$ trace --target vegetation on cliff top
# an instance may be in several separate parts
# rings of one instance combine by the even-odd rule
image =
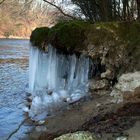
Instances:
[[[32,33],[30,39],[33,45],[40,47],[38,48],[43,48],[42,43],[45,41],[52,44],[58,48],[63,48],[64,50],[71,51],[75,50],[77,48],[78,50],[82,48],[83,50],[84,45],[84,41],[86,37],[85,34],[86,29],[89,24],[90,23],[75,21],[71,22],[62,22],[57,24],[51,28],[36,28]]]
[[[41,28],[36,28],[32,33],[30,39],[30,40],[34,46],[38,46],[41,47],[42,45],[42,43],[44,43],[48,36],[49,28],[47,27],[39,27]]]
[[[136,47],[140,45],[140,23],[138,22],[116,22],[98,23],[94,24],[87,22],[74,21],[70,22],[62,22],[57,24],[51,28],[50,29],[46,27],[41,28],[37,28],[33,31],[30,39],[33,44],[41,48],[42,47],[42,43],[45,42],[53,44],[55,47],[63,49],[69,51],[79,51],[86,50],[89,43],[92,44],[97,47],[104,44],[106,42],[114,41],[114,45],[112,46],[117,46],[121,43],[122,45],[123,43],[125,47],[131,48],[135,46]]]

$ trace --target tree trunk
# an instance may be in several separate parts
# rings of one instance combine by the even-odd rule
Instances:
[[[137,13],[138,11],[137,19],[140,20],[140,0],[137,0]]]

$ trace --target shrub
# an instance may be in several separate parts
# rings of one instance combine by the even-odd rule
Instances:
[[[37,28],[34,30],[33,31],[30,37],[30,39],[31,43],[35,46],[42,47],[42,44],[46,39],[47,41],[49,29],[48,27],[39,27],[41,28]]]

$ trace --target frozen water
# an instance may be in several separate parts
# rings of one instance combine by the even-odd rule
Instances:
[[[33,99],[30,112],[29,112],[32,117],[36,115],[37,114],[43,113],[44,111],[48,113],[57,112],[63,105],[64,107],[64,102],[68,102],[71,103],[76,101],[83,97],[83,96],[87,95],[88,90],[88,86],[89,64],[89,58],[82,55],[78,57],[74,54],[71,55],[67,55],[58,53],[56,49],[50,45],[48,47],[48,52],[46,53],[42,51],[35,47],[31,47],[30,50],[29,72],[29,90],[32,94]]]

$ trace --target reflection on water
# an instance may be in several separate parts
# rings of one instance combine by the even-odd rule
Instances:
[[[25,99],[26,93],[25,89],[27,88],[28,82],[28,53],[29,45],[30,45],[28,40],[21,40],[5,39],[1,39],[0,42],[0,140],[3,140],[8,138],[13,140],[20,139],[21,136],[24,136],[24,133],[20,134],[20,137],[17,133],[20,125],[23,121],[24,119],[24,114],[22,110],[24,106]]]

